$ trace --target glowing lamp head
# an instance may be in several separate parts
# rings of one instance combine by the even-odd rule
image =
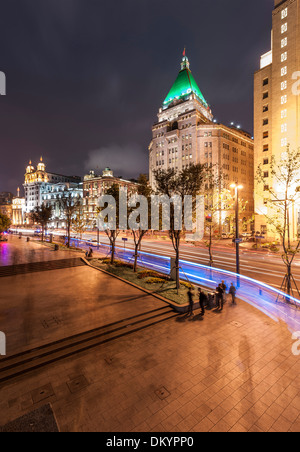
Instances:
[[[235,184],[231,184],[230,187],[231,188],[236,189],[237,187],[238,190],[243,189],[243,185],[238,185],[234,183]]]

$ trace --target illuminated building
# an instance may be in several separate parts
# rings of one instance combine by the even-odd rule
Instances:
[[[58,183],[48,183],[44,185],[41,189],[41,196],[42,204],[49,205],[52,207],[52,219],[48,224],[48,228],[59,228],[57,229],[65,228],[67,224],[64,217],[64,213],[61,207],[60,200],[62,197],[71,195],[71,197],[83,198],[83,183],[65,182],[60,182]]]
[[[268,187],[276,188],[272,177],[270,164],[273,156],[279,165],[281,156],[290,144],[290,150],[297,150],[299,146],[300,116],[299,104],[300,86],[300,68],[299,64],[300,44],[300,0],[275,0],[273,15],[273,20],[271,44],[271,50],[261,57],[260,68],[255,74],[254,79],[254,128],[255,150],[254,167],[262,166],[266,182],[265,186],[256,182],[255,191],[255,228],[270,238],[276,237],[275,233],[267,223],[265,215],[272,214],[271,202]],[[300,206],[295,204],[290,214],[291,222],[291,232],[294,239],[299,231],[300,219]]]
[[[17,197],[13,198],[12,203],[12,225],[15,226],[22,226],[25,222],[25,198],[20,198],[20,190],[18,187],[17,191],[18,193]]]
[[[14,195],[12,193],[8,192],[1,192],[0,195],[0,212],[1,214],[6,216],[10,219],[12,219],[12,203]]]
[[[58,184],[75,184],[79,185],[81,181],[81,177],[65,176],[54,173],[47,172],[42,157],[36,168],[33,166],[31,160],[26,169],[24,186],[25,196],[25,221],[28,225],[30,221],[30,212],[36,207],[42,205],[45,200],[44,196],[48,193],[50,186],[52,190],[53,185]]]
[[[113,172],[110,168],[106,168],[102,173],[102,176],[96,175],[94,171],[90,171],[90,173],[84,177],[83,188],[83,201],[84,217],[88,225],[93,229],[96,225],[96,221],[98,214],[97,210],[98,206],[98,201],[99,197],[105,194],[109,188],[110,188],[114,185],[118,185],[121,189],[123,188],[127,188],[128,195],[135,193],[137,190],[137,183],[113,176]]]
[[[192,74],[189,61],[184,52],[181,64],[181,69],[172,87],[158,112],[158,121],[152,126],[152,140],[149,147],[149,172],[150,184],[155,188],[153,172],[159,169],[165,170],[172,168],[179,171],[193,164],[204,164],[208,167],[214,167],[220,176],[222,174],[222,187],[216,187],[219,194],[229,189],[232,183],[243,184],[241,196],[247,205],[243,213],[244,231],[249,230],[254,211],[254,176],[253,172],[254,164],[254,147],[252,138],[250,134],[242,130],[240,126],[228,126],[218,123],[213,119],[213,115],[210,107],[198,86]],[[230,226],[234,212],[225,202],[219,215],[219,232],[229,232]]]

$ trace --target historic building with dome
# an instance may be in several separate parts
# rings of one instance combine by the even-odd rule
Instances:
[[[24,211],[26,224],[30,224],[30,213],[34,208],[43,204],[53,205],[53,220],[51,225],[54,227],[63,227],[63,214],[60,212],[58,200],[66,190],[69,191],[82,198],[83,194],[82,182],[80,177],[72,176],[66,176],[46,171],[46,166],[41,157],[40,161],[35,168],[30,160],[29,164],[26,169],[25,177],[25,181],[23,185],[25,194],[25,202]]]

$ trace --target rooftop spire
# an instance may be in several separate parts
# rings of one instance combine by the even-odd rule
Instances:
[[[186,55],[186,48],[184,48],[182,60],[181,65],[181,70],[188,69],[190,69],[190,64],[188,59]]]
[[[209,107],[194,78],[190,70],[190,64],[188,59],[185,53],[185,48],[183,54],[181,65],[181,69],[177,77],[177,78],[168,94],[163,103],[163,109],[167,108],[174,103],[183,100],[187,100],[193,93],[198,98],[205,108],[209,108]]]

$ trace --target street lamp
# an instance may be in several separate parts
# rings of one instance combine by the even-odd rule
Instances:
[[[240,242],[239,233],[239,190],[243,188],[243,186],[235,183],[230,186],[230,187],[235,189],[235,213],[236,233],[235,243],[236,245],[236,274],[240,274],[239,252],[239,240]]]

